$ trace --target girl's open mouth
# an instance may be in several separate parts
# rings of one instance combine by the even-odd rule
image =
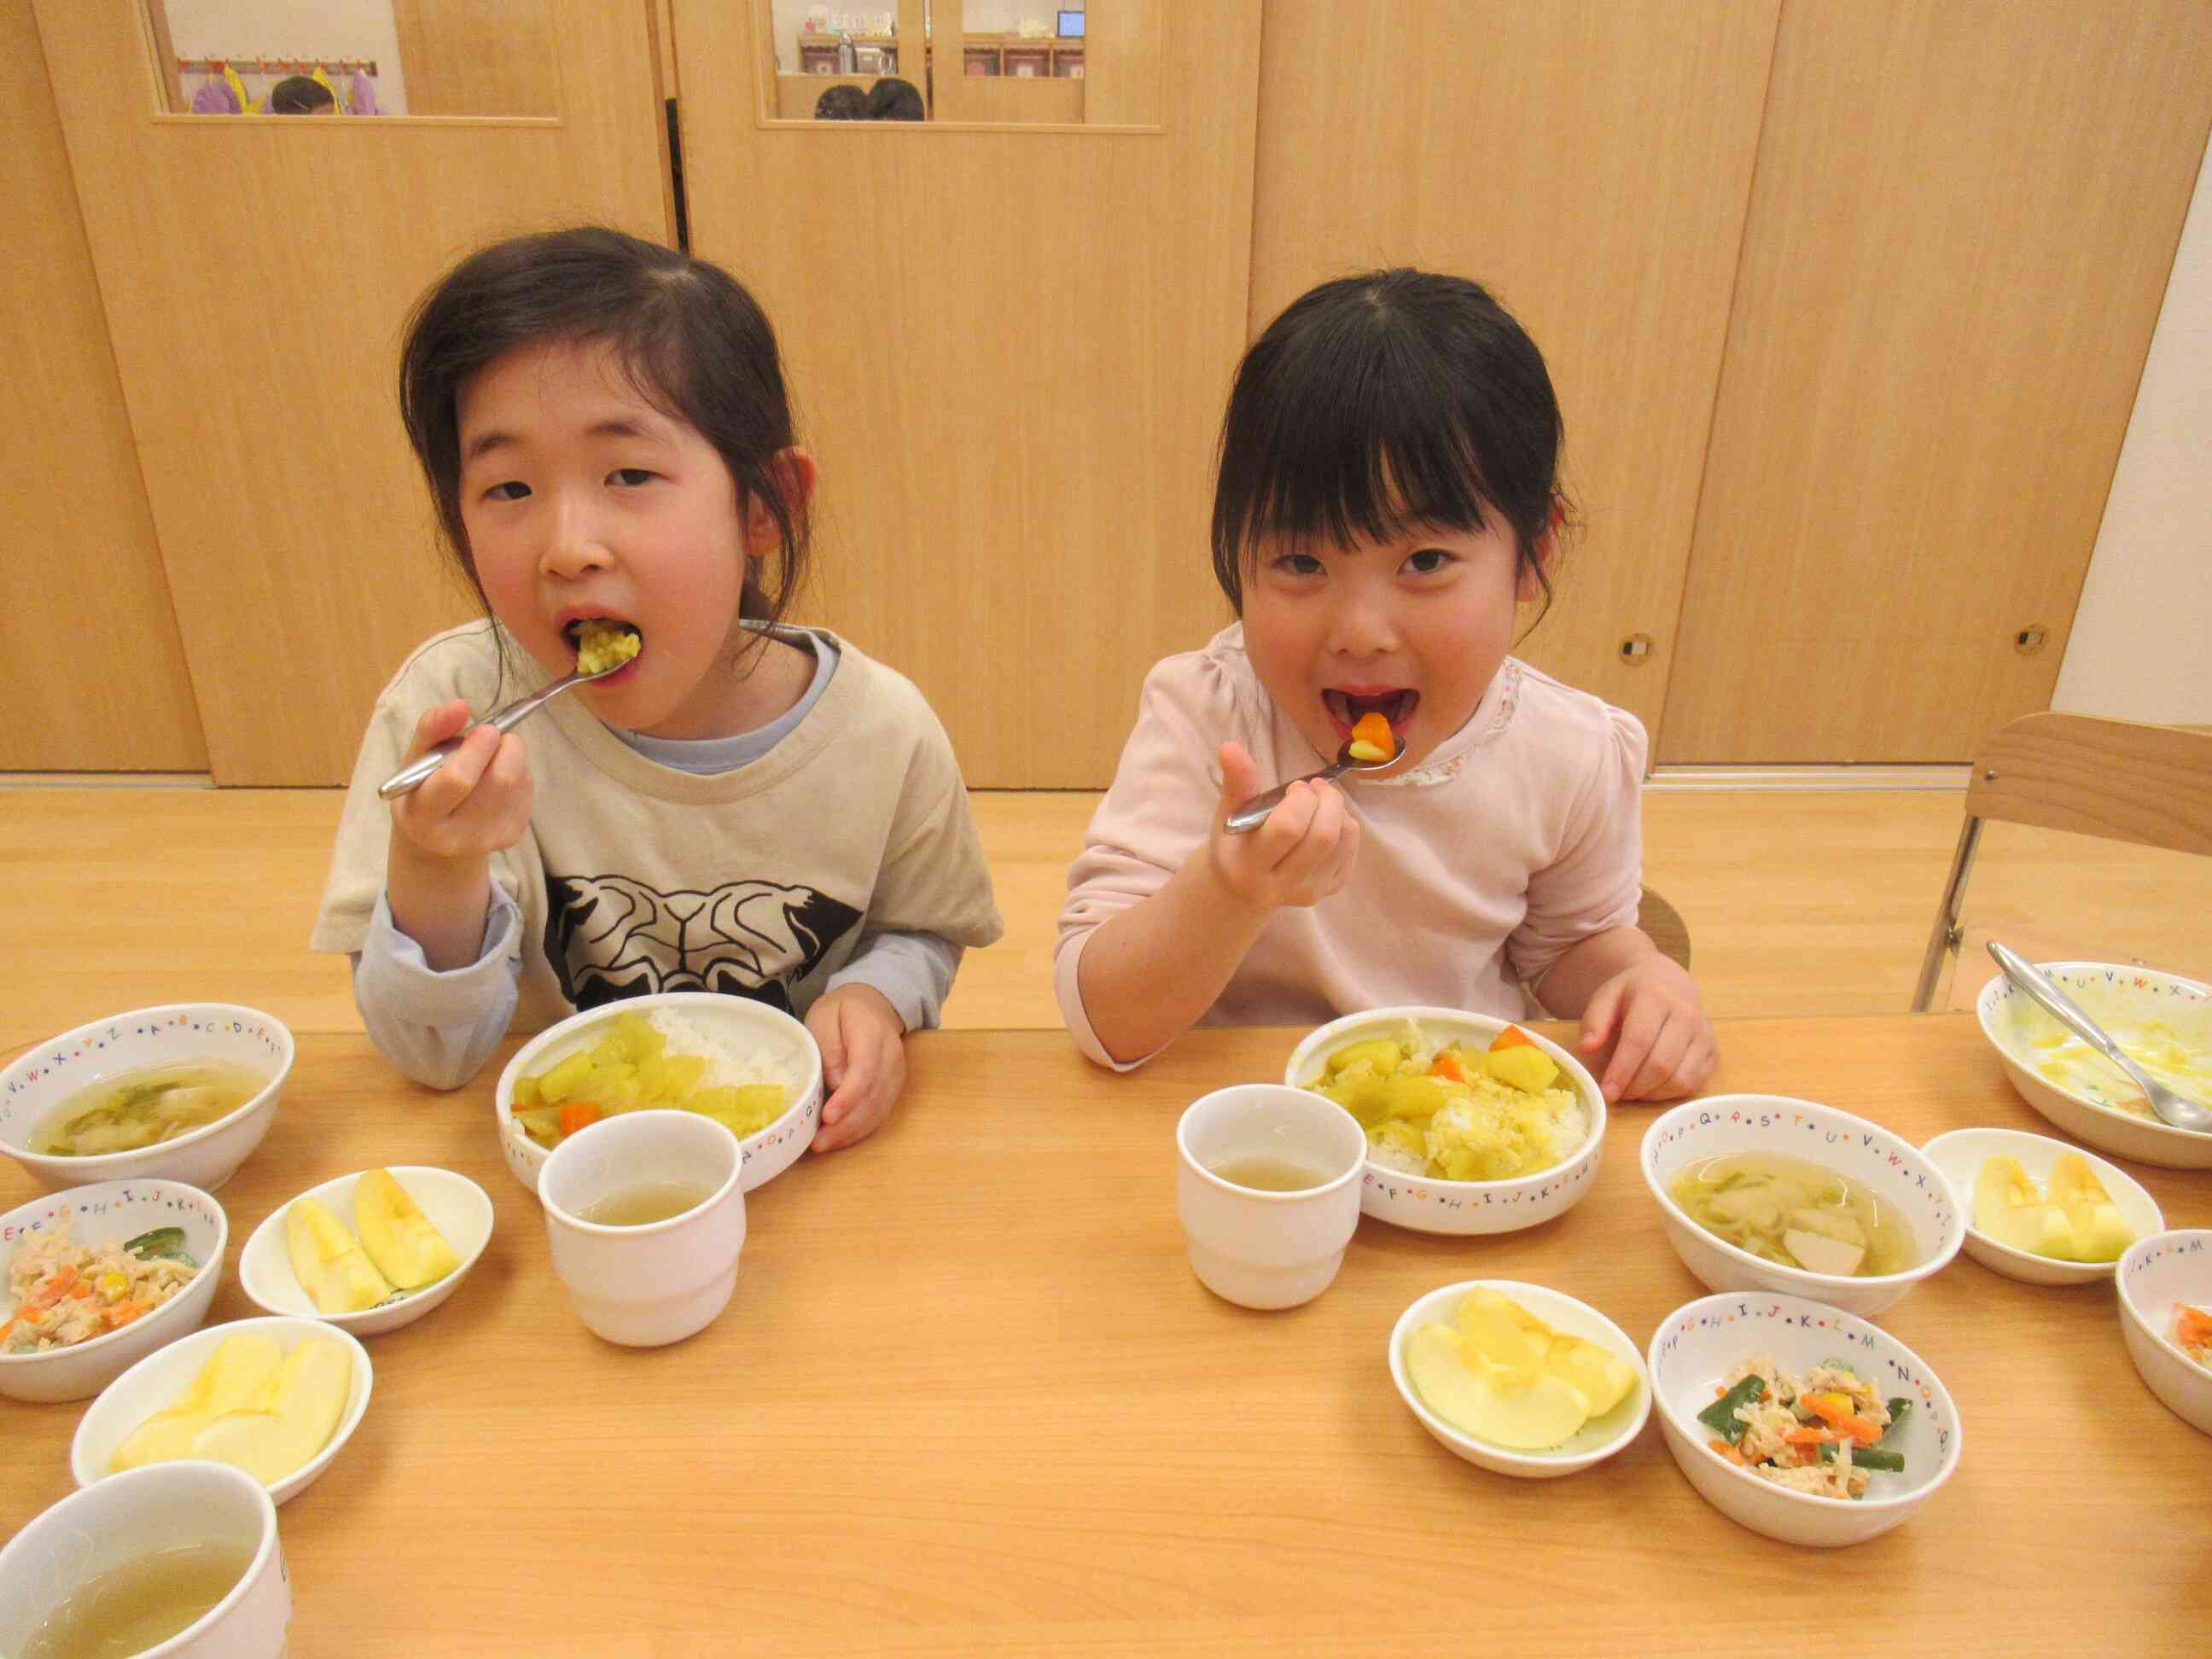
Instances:
[[[575,618],[562,625],[562,636],[576,654],[577,671],[605,681],[627,678],[642,651],[642,633],[632,623],[613,617]]]
[[[1420,699],[1419,691],[1402,688],[1378,691],[1365,690],[1352,691],[1330,687],[1322,692],[1323,700],[1340,738],[1348,738],[1356,722],[1364,713],[1380,713],[1401,740]]]

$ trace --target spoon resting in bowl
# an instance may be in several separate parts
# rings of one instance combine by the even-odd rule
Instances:
[[[1991,939],[1986,948],[2012,984],[2128,1078],[2143,1093],[2153,1114],[2171,1127],[2212,1134],[2212,1110],[2185,1097],[2150,1076],[2047,975],[2004,945]]]

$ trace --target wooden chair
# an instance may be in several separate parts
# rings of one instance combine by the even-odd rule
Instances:
[[[2212,855],[2212,730],[2156,726],[2047,711],[2024,716],[1999,729],[1973,763],[1965,801],[1965,818],[1947,883],[1929,937],[1911,1009],[1926,1012],[1947,956],[1961,945],[1960,904],[1984,822],[1993,819],[2182,852]]]
[[[1638,927],[1651,938],[1662,953],[1687,970],[1691,963],[1691,945],[1687,927],[1679,912],[1657,892],[1645,885],[1642,890]]]

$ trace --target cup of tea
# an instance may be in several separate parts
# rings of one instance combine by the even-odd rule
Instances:
[[[680,1341],[703,1328],[720,1313],[732,1297],[746,1229],[739,1141],[724,1125],[694,1112],[654,1109],[609,1115],[562,1140],[544,1164],[538,1182],[554,1265],[582,1322],[601,1338],[623,1346],[650,1346]]]
[[[293,1607],[273,1502],[259,1480],[235,1468],[207,1461],[155,1463],[105,1478],[62,1500],[29,1522],[0,1553],[0,1654],[129,1652],[148,1659],[276,1659],[285,1653]]]
[[[1357,1121],[1334,1103],[1310,1091],[1273,1084],[1234,1085],[1206,1095],[1188,1107],[1178,1125],[1178,1211],[1191,1263],[1200,1281],[1218,1296],[1245,1307],[1271,1310],[1297,1306],[1319,1295],[1333,1281],[1358,1224],[1366,1137]]]

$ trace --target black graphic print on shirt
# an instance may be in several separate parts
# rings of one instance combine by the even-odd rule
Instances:
[[[566,997],[579,1011],[659,991],[706,991],[751,998],[793,1012],[792,988],[817,968],[835,943],[859,921],[860,912],[814,889],[757,879],[735,881],[708,891],[659,892],[633,878],[618,875],[561,877],[548,872],[545,951]]]

